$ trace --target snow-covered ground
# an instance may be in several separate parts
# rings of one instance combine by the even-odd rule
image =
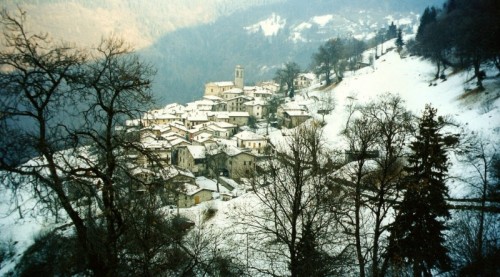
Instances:
[[[375,61],[373,66],[369,66],[354,72],[348,72],[342,82],[333,88],[322,89],[318,83],[296,94],[294,101],[302,104],[306,104],[314,116],[321,120],[321,115],[315,114],[320,104],[318,100],[331,93],[335,103],[335,110],[325,118],[324,134],[330,148],[342,148],[344,143],[339,134],[345,125],[347,114],[345,107],[350,101],[361,104],[386,93],[399,94],[406,102],[406,107],[418,117],[428,103],[437,108],[439,115],[449,115],[466,129],[480,134],[498,145],[500,134],[500,78],[494,77],[498,72],[492,68],[486,71],[488,77],[484,82],[487,91],[479,92],[468,91],[475,86],[475,80],[469,81],[473,75],[469,72],[453,73],[447,70],[448,80],[434,80],[435,68],[430,62],[418,57],[401,57],[395,50],[391,50]],[[182,213],[199,223],[200,213],[210,205],[218,210],[215,216],[204,223],[206,229],[221,234],[227,242],[222,244],[227,246],[232,243],[243,244],[248,243],[248,236],[243,235],[242,227],[234,223],[242,209],[255,209],[257,199],[251,193],[247,194],[226,202],[215,200],[210,204],[203,204],[189,209],[180,209]],[[39,216],[27,214],[20,221],[16,211],[9,208],[10,194],[2,187],[0,194],[0,240],[5,241],[16,241],[15,251],[18,255],[33,242],[33,237],[41,230],[48,227]],[[14,261],[5,261],[0,269],[0,277],[14,267]],[[463,195],[462,186],[450,183],[451,195]],[[454,162],[450,171],[451,175],[460,174],[464,169]],[[393,46],[393,42],[388,42],[384,49]],[[241,257],[244,261],[246,253],[240,253]]]

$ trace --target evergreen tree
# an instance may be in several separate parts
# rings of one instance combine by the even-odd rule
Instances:
[[[417,30],[416,39],[419,43],[422,39],[423,32],[430,23],[436,22],[437,12],[436,8],[432,7],[427,7],[424,11],[424,12],[420,20],[420,24]]]
[[[400,29],[398,29],[397,33],[397,37],[395,42],[396,48],[397,46],[398,53],[400,53],[402,49],[402,48],[404,45],[405,44],[402,37],[402,30]]]
[[[298,265],[297,270],[298,276],[328,276],[330,272],[331,262],[328,258],[330,257],[321,251],[316,238],[317,234],[315,234],[311,224],[305,224],[302,231],[302,237],[297,244],[297,255]]]
[[[386,38],[389,39],[396,38],[398,33],[398,30],[395,24],[393,23],[395,22],[392,22],[388,29],[386,34]]]
[[[445,182],[447,170],[447,158],[445,146],[448,140],[438,132],[443,125],[443,119],[440,117],[436,119],[437,110],[427,105],[419,125],[419,133],[410,147],[412,152],[408,158],[409,164],[407,168],[408,176],[404,183],[406,189],[403,200],[397,208],[398,212],[394,222],[390,228],[391,233],[389,241],[388,258],[396,268],[402,266],[410,266],[413,270],[413,276],[431,276],[431,270],[435,268],[442,270],[447,270],[451,264],[444,243],[443,231],[445,231],[444,220],[450,216],[445,200],[448,191]]]

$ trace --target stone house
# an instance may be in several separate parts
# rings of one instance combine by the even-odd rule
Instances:
[[[198,186],[192,185],[186,185],[185,188],[185,192],[179,195],[178,201],[177,204],[179,208],[188,208],[194,206],[203,202],[211,200],[213,198],[212,196],[213,192],[207,189],[196,187]]]
[[[262,81],[264,82],[259,82],[257,85],[262,88],[269,91],[273,94],[279,91],[279,89],[280,85],[273,81]]]
[[[288,128],[293,128],[300,125],[301,124],[306,121],[311,117],[307,111],[297,111],[292,110],[288,111],[284,111],[283,116],[283,125]]]
[[[186,115],[185,122],[184,122],[186,127],[188,128],[192,128],[196,125],[202,124],[208,122],[209,120],[206,112],[193,112]]]
[[[227,164],[229,176],[233,179],[238,180],[244,177],[248,177],[255,173],[255,169],[256,161],[257,159],[255,155],[249,152],[243,152],[243,151],[229,156],[228,159]]]
[[[255,98],[257,99],[244,103],[245,108],[246,106],[246,111],[248,112],[250,116],[253,116],[258,119],[262,119],[267,113],[267,102],[261,98]]]
[[[245,96],[237,96],[239,97],[232,98],[226,101],[227,104],[227,108],[228,112],[242,112],[246,111],[245,105],[244,104],[252,100],[250,99],[252,98]]]
[[[196,175],[200,175],[204,173],[206,169],[205,162],[206,157],[205,156],[206,151],[204,146],[198,145],[191,145],[187,146],[183,146],[177,147],[177,165],[182,168],[190,171]]]
[[[250,149],[252,153],[256,154],[260,154],[265,152],[264,151],[267,145],[267,140],[264,136],[248,131],[244,131],[239,133],[234,136],[236,138],[237,142],[237,147],[244,149]]]
[[[315,78],[314,74],[310,73],[300,73],[294,81],[294,86],[299,89],[301,88],[305,88],[311,86],[312,82],[316,79]]]
[[[237,147],[228,146],[224,150],[224,154],[226,159],[224,163],[227,171],[228,177],[237,180],[244,177],[250,176],[254,173],[257,157],[249,151],[245,151]]]
[[[234,88],[229,90],[228,90],[223,93],[222,96],[223,100],[227,101],[238,97],[244,96],[243,91],[242,89],[238,88]]]
[[[230,112],[228,113],[229,117],[229,123],[235,124],[236,125],[240,127],[240,126],[244,126],[248,124],[249,113],[245,111],[246,112]]]
[[[265,88],[258,86],[246,86],[244,89],[244,94],[247,96],[254,98],[261,98],[265,99],[270,98],[273,94],[271,91]]]
[[[190,207],[213,199],[214,194],[219,194],[224,193],[230,195],[229,190],[217,181],[218,180],[209,179],[203,176],[200,176],[195,178],[195,184],[186,186],[185,193],[179,197],[179,207]]]

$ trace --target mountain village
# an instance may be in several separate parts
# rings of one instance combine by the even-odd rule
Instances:
[[[268,100],[274,97],[283,97],[278,84],[272,81],[262,82],[255,86],[244,86],[244,68],[239,65],[235,68],[234,81],[208,82],[205,86],[203,99],[182,105],[175,103],[166,105],[163,109],[150,110],[140,119],[126,121],[127,131],[139,131],[140,144],[151,154],[156,157],[163,168],[151,168],[152,163],[143,155],[135,156],[138,168],[133,173],[147,183],[160,180],[163,185],[163,204],[184,209],[215,198],[229,200],[242,194],[250,189],[250,185],[246,184],[245,178],[255,172],[258,162],[272,151],[272,146],[269,142],[269,129],[275,130],[278,125],[287,128],[294,128],[312,117],[307,107],[292,101],[288,101],[276,107],[276,115],[271,118]],[[298,89],[309,87],[316,79],[313,73],[303,73],[298,76],[294,83]],[[254,127],[258,124],[261,128],[250,128],[249,123],[253,121]]]

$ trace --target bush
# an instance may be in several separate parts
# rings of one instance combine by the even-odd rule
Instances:
[[[19,276],[69,276],[84,272],[86,267],[85,257],[81,255],[82,251],[79,249],[76,238],[72,236],[65,236],[52,231],[48,233],[42,233],[37,236],[33,245],[26,250],[16,268]]]
[[[13,240],[9,240],[7,241],[1,241],[0,244],[0,264],[4,261],[9,259],[13,257],[15,253],[15,247],[14,247],[17,242],[11,241]]]
[[[203,221],[205,222],[209,220],[214,217],[217,211],[217,209],[213,207],[210,207],[204,211],[203,217]]]

